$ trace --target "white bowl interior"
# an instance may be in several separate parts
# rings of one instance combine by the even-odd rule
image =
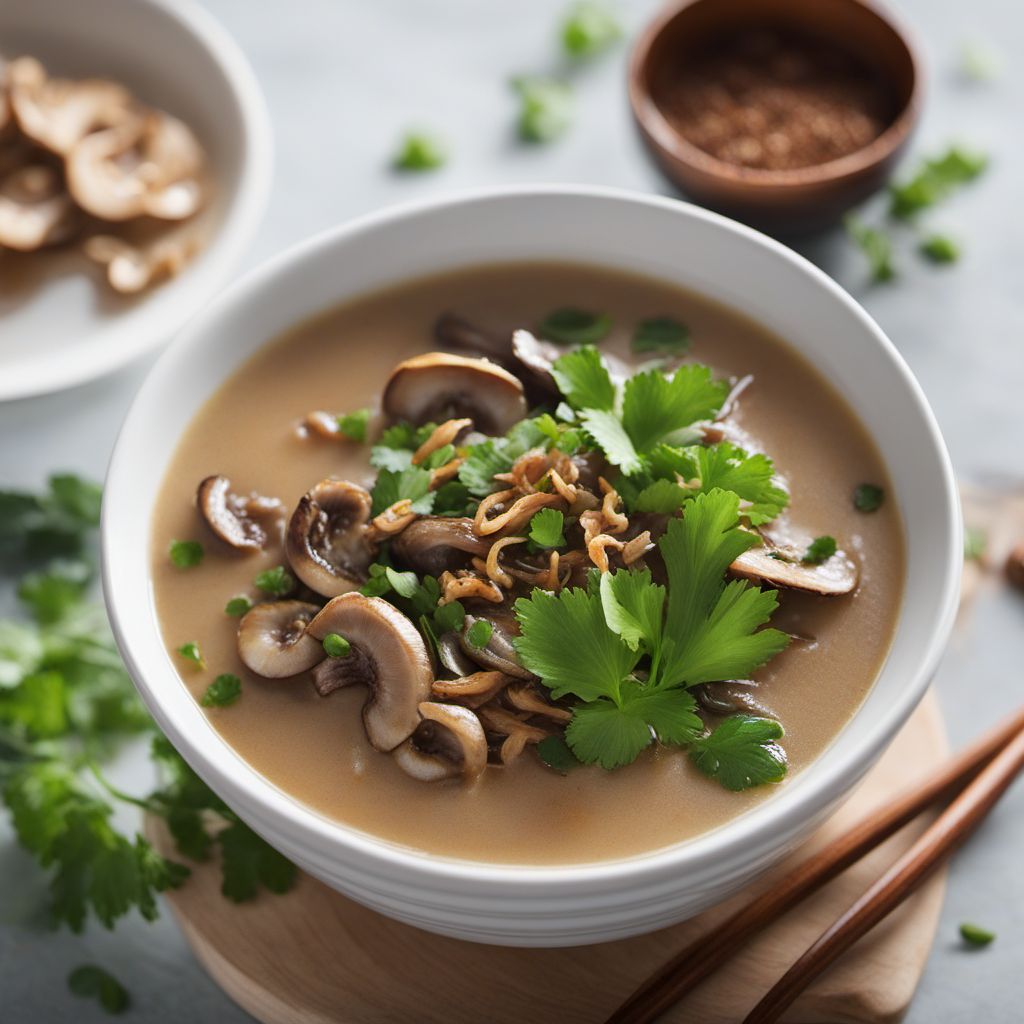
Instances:
[[[139,689],[164,730],[213,786],[277,846],[335,885],[347,871],[364,870],[387,885],[387,897],[367,901],[400,917],[402,898],[423,900],[413,887],[426,877],[448,896],[452,916],[458,914],[467,882],[513,886],[521,897],[544,895],[548,914],[600,882],[615,901],[613,881],[698,879],[702,870],[746,857],[747,876],[798,838],[861,777],[908,716],[926,688],[951,627],[959,581],[961,543],[958,506],[948,457],[924,398],[899,355],[864,312],[826,276],[777,243],[714,215],[676,202],[607,190],[551,187],[518,189],[382,213],[307,242],[248,276],[187,329],[162,358],[140,393],[118,441],[107,485],[103,525],[106,592],[115,630]],[[161,641],[148,576],[151,510],[178,437],[203,402],[257,347],[297,322],[368,290],[441,269],[520,259],[558,259],[618,267],[677,283],[733,306],[786,338],[840,388],[873,435],[889,468],[907,532],[908,566],[904,608],[889,658],[867,702],[817,764],[752,811],[716,832],[644,857],[577,867],[509,868],[414,855],[320,818],[284,794],[242,762],[215,732],[180,682]],[[646,914],[652,928],[673,916],[653,904]],[[483,930],[490,942],[507,940]],[[204,373],[194,373],[200,352]]]
[[[177,115],[195,130],[207,152],[215,188],[210,214],[214,226],[210,242],[179,276],[131,300],[115,296],[76,252],[57,251],[27,261],[18,254],[0,255],[0,259],[0,400],[51,391],[101,375],[165,340],[221,286],[258,225],[267,196],[271,163],[269,124],[258,85],[236,45],[211,17],[189,0],[91,0],[87,3],[69,3],[65,0],[5,0],[0,6],[0,55],[9,59],[25,54],[38,57],[53,75],[112,78],[125,84],[144,101]]]

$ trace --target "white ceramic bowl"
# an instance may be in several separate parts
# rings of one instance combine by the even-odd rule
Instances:
[[[117,299],[77,253],[56,251],[27,271],[15,253],[1,256],[0,301],[0,401],[54,391],[106,374],[162,343],[220,290],[257,229],[268,197],[272,160],[269,121],[261,91],[241,51],[214,19],[191,0],[2,0],[0,7],[0,55],[10,58],[26,54],[38,57],[54,75],[109,77],[123,82],[144,101],[181,117],[196,131],[207,153],[215,188],[211,209],[215,229],[208,244],[180,275],[131,300]]]
[[[677,201],[594,188],[534,187],[492,191],[385,211],[311,239],[248,275],[187,327],[157,364],[135,401],[117,442],[107,482],[102,527],[107,601],[119,645],[143,697],[162,728],[200,774],[256,830],[306,870],[356,900],[413,925],[471,940],[512,945],[557,946],[609,940],[673,924],[729,896],[791,848],[843,799],[888,744],[924,693],[945,644],[956,607],[962,555],[959,506],[948,456],[922,392],[894,347],[858,305],[824,274],[787,248],[736,223]],[[255,349],[287,328],[360,293],[429,272],[498,260],[567,259],[621,268],[680,283],[741,310],[785,337],[843,391],[884,452],[908,534],[907,594],[890,656],[864,707],[816,764],[746,815],[702,837],[646,856],[581,866],[513,867],[438,858],[396,847],[327,820],[295,801],[254,771],[220,738],[180,681],[160,638],[148,570],[153,502],[178,438],[204,401]]]

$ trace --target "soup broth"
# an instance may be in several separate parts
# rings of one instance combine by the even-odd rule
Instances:
[[[891,491],[881,457],[841,396],[780,339],[735,312],[665,283],[587,266],[535,263],[468,269],[419,280],[358,299],[308,322],[260,349],[207,402],[182,438],[164,481],[151,536],[155,605],[170,654],[187,641],[199,643],[207,669],[176,660],[182,682],[198,700],[216,674],[233,673],[242,679],[242,697],[230,707],[208,709],[209,721],[236,753],[283,792],[324,816],[388,842],[446,857],[531,865],[591,862],[648,853],[717,828],[774,794],[785,782],[732,793],[699,773],[683,750],[653,745],[629,766],[611,772],[590,764],[563,775],[543,765],[530,748],[510,767],[486,770],[475,783],[416,781],[369,744],[360,715],[367,691],[358,685],[319,697],[306,673],[287,679],[263,679],[244,668],[236,648],[236,621],[224,613],[231,596],[252,591],[256,573],[285,562],[280,544],[245,556],[210,537],[196,516],[195,493],[199,480],[222,473],[239,493],[274,495],[290,510],[311,486],[330,475],[370,486],[369,445],[302,436],[296,428],[311,410],[379,409],[381,390],[396,362],[435,348],[432,328],[440,312],[450,310],[501,333],[538,324],[552,309],[575,306],[609,313],[616,324],[600,350],[637,362],[648,357],[629,354],[632,324],[655,315],[670,315],[688,325],[693,341],[689,356],[727,377],[754,376],[729,417],[754,450],[768,452],[791,497],[779,523],[807,538],[834,535],[859,567],[859,586],[848,596],[830,598],[784,590],[772,624],[798,637],[756,674],[757,700],[784,725],[790,782],[822,753],[864,701],[886,657],[900,609],[904,572],[902,528],[894,500],[868,515],[854,508],[853,490],[865,481]],[[166,556],[172,539],[200,538],[206,550],[201,566],[183,571]]]

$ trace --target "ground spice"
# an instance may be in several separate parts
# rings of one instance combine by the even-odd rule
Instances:
[[[654,99],[667,119],[689,142],[724,162],[748,168],[787,170],[821,164],[847,155],[869,144],[886,128],[896,114],[894,96],[869,65],[828,41],[787,30],[748,30],[721,42],[694,59],[681,59],[678,64],[667,63],[660,82],[655,84]]]

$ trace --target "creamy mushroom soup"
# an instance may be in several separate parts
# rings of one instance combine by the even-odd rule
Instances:
[[[591,267],[536,263],[475,268],[407,283],[336,308],[260,349],[207,402],[182,438],[163,485],[152,535],[155,600],[167,647],[185,685],[239,756],[288,795],[329,818],[383,840],[442,856],[521,864],[576,863],[641,855],[719,827],[769,797],[813,763],[860,706],[884,662],[900,609],[904,571],[902,528],[882,459],[840,395],[781,340],[735,312],[663,283]]]

